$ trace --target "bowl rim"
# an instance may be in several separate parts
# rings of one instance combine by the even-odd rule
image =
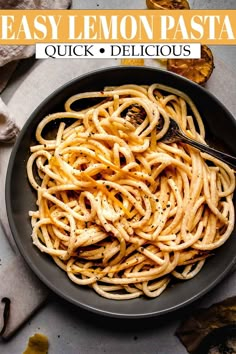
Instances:
[[[107,311],[86,304],[80,302],[72,297],[68,296],[60,289],[50,282],[49,278],[41,271],[37,267],[28,253],[24,249],[23,245],[17,235],[18,233],[13,215],[11,204],[11,184],[14,162],[23,136],[37,115],[44,106],[58,95],[61,91],[66,89],[77,82],[86,78],[98,74],[96,73],[110,72],[111,75],[113,71],[121,70],[124,71],[134,70],[143,71],[143,70],[152,71],[157,73],[161,71],[165,75],[176,78],[179,80],[195,87],[202,92],[207,92],[226,113],[228,118],[236,125],[235,119],[231,113],[216,96],[205,88],[197,84],[186,78],[171,72],[161,69],[149,66],[111,66],[90,71],[76,77],[61,85],[52,92],[34,109],[26,120],[21,130],[13,147],[8,164],[5,185],[5,196],[7,215],[10,228],[15,242],[21,254],[27,265],[45,285],[55,293],[72,304],[101,315],[111,317],[131,319],[138,318],[145,318],[163,315],[177,310],[188,305],[203,296],[213,288],[228,274],[230,270],[236,263],[236,254],[228,265],[210,284],[195,295],[176,305],[170,306],[165,309],[147,313],[135,313],[135,314]]]

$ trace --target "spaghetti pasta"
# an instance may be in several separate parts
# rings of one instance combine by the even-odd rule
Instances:
[[[166,288],[173,277],[183,280],[192,279],[201,269],[213,250],[225,243],[233,230],[234,220],[233,194],[235,187],[234,171],[224,163],[185,144],[178,143],[166,144],[159,141],[169,128],[169,116],[176,120],[187,135],[204,143],[205,134],[203,123],[195,105],[185,94],[175,89],[157,84],[149,86],[127,85],[107,88],[100,92],[88,92],[76,94],[68,99],[65,104],[65,112],[53,113],[44,118],[39,124],[36,130],[37,145],[31,147],[31,153],[27,163],[27,172],[29,181],[37,194],[36,210],[29,212],[33,229],[32,236],[33,243],[40,251],[50,255],[58,266],[67,273],[70,280],[79,285],[90,286],[100,295],[106,298],[118,300],[131,299],[144,295],[148,297],[158,297]],[[56,129],[55,137],[46,138],[45,133],[47,129]],[[87,101],[89,107],[78,110],[72,108]],[[161,116],[163,123],[162,128],[157,129]]]

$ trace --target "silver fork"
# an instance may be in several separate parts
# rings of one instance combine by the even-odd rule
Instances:
[[[220,151],[207,145],[201,143],[197,141],[186,136],[176,121],[172,118],[170,118],[170,124],[168,129],[166,133],[159,141],[166,143],[181,142],[188,144],[198,149],[203,152],[205,152],[228,164],[234,168],[236,168],[236,159],[235,157]]]
[[[226,163],[236,169],[236,159],[235,157],[220,151],[207,145],[201,143],[197,141],[186,136],[178,124],[174,119],[170,117],[170,124],[168,129],[166,133],[159,141],[166,143],[182,142],[190,145],[196,148],[201,151],[209,154]],[[146,115],[145,111],[140,105],[134,104],[128,111],[125,118],[135,125],[138,125],[142,123]],[[156,130],[161,130],[163,126],[164,122],[163,118],[161,116]]]

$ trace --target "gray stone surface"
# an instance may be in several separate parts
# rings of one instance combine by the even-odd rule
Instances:
[[[224,298],[236,294],[236,274],[232,274],[202,299],[188,307],[165,317],[133,321],[104,318],[74,307],[56,296],[51,295],[45,305],[29,320],[25,323],[12,339],[5,343],[0,343],[0,354],[14,354],[23,353],[29,336],[37,332],[45,333],[49,337],[50,345],[49,354],[100,354],[105,353],[118,354],[123,353],[146,354],[184,354],[186,351],[174,334],[180,320],[187,316],[191,311],[199,306],[207,306]],[[21,64],[2,96],[14,114],[21,126],[38,103],[57,87],[86,70],[102,66],[116,65],[116,61],[92,61],[88,64],[82,60],[71,60],[68,68],[68,61],[62,60],[54,61],[50,59],[37,61],[30,59]],[[212,48],[216,59],[216,68],[212,77],[207,86],[230,110],[236,116],[236,75],[234,71],[236,62],[236,47],[216,46]],[[113,8],[145,8],[145,0],[73,0],[73,8],[88,8],[92,9]],[[10,147],[0,148],[0,179],[1,183],[0,204],[0,216],[8,230],[4,205],[4,184],[5,174],[10,152]],[[205,0],[190,0],[191,8],[215,8],[236,9],[236,0]],[[0,257],[3,263],[13,261],[15,254],[10,248],[8,242],[3,237],[0,241]],[[14,249],[15,248],[9,230],[8,237]],[[154,65],[153,61],[150,65]]]

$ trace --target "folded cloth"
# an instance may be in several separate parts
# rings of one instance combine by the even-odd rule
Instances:
[[[4,103],[0,97],[0,142],[6,143],[10,143],[14,141],[19,131],[18,127],[16,125],[13,120],[9,111],[7,107]]]
[[[1,242],[0,257],[0,336],[0,347],[1,345],[1,339],[9,339],[22,324],[45,302],[48,296],[49,292],[47,288],[40,281],[29,269],[17,250],[15,245],[9,245],[7,233],[0,220],[0,238]]]
[[[44,9],[64,9],[68,8],[71,4],[71,0],[0,0],[0,8],[3,9]],[[5,45],[0,47],[0,66],[4,66],[10,62],[29,57],[33,55],[35,51],[35,46],[23,46],[9,45]],[[5,82],[7,82],[7,78],[5,76]]]
[[[215,304],[207,308],[198,309],[196,313],[195,313],[187,319],[183,321],[179,327],[176,332],[177,337],[179,338],[186,348],[189,353],[192,354],[198,352],[198,349],[204,338],[216,329],[219,329],[231,325],[235,325],[236,321],[236,296],[234,296]]]
[[[17,9],[65,9],[69,7],[71,3],[71,0],[0,0],[0,7],[4,9],[8,9],[12,8]]]
[[[35,51],[35,46],[29,45],[30,46],[16,45],[4,45],[0,47],[0,93],[5,88],[20,59],[28,58],[34,55]],[[5,9],[64,9],[68,8],[71,4],[71,0],[0,0],[0,9]],[[0,102],[0,142],[9,143],[13,142],[19,130],[11,118],[6,106],[4,104],[2,100]]]

